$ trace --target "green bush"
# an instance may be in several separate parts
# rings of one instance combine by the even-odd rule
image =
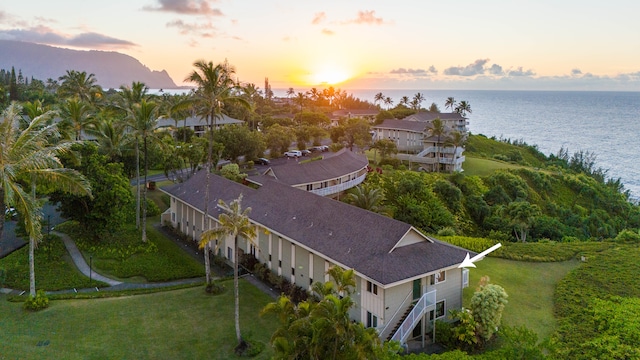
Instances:
[[[456,230],[451,227],[445,227],[441,229],[437,233],[439,237],[448,236],[448,237],[452,237],[456,235]]]
[[[25,310],[32,311],[38,311],[47,308],[49,303],[49,299],[48,298],[43,290],[37,290],[35,298],[30,294],[25,301],[23,306]]]
[[[149,201],[148,199],[147,204],[147,217],[151,217],[159,215],[161,213],[160,209],[157,204],[153,201]]]
[[[637,232],[628,229],[624,229],[619,233],[618,234],[614,240],[619,243],[633,243],[635,244],[640,243],[640,234]]]

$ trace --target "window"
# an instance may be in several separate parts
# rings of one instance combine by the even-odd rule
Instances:
[[[431,276],[431,285],[434,285],[445,281],[445,271],[442,271]]]
[[[367,320],[366,327],[369,328],[374,327],[372,328],[377,328],[378,324],[377,325],[378,320],[377,316],[373,315],[371,312],[367,311]]]
[[[231,247],[228,247],[227,250],[227,257],[228,259],[232,259],[233,257],[233,252]]]
[[[445,316],[445,299],[441,301],[436,303],[435,308],[435,318],[437,319]],[[434,311],[430,311],[430,320],[434,320]]]
[[[369,281],[367,281],[367,291],[376,295],[378,294],[378,286]]]
[[[469,286],[469,270],[465,268],[462,271],[462,287],[465,288]]]
[[[172,213],[172,221],[175,222],[176,218],[176,214],[174,213]]]

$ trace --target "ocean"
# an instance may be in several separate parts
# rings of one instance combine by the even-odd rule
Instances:
[[[596,155],[596,166],[608,170],[607,178],[620,179],[635,201],[640,198],[640,146],[637,141],[640,134],[640,92],[553,91],[416,90],[345,90],[356,97],[373,102],[376,93],[380,92],[394,100],[395,106],[403,95],[411,98],[418,92],[422,93],[427,100],[421,105],[428,108],[431,103],[436,103],[442,112],[448,111],[444,106],[446,99],[453,96],[456,101],[467,100],[470,104],[473,113],[468,114],[470,132],[503,139],[522,140],[530,145],[536,145],[540,151],[546,155],[555,154],[563,147],[568,150],[570,155],[578,151],[588,151]]]

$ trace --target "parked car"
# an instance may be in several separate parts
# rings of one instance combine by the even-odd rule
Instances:
[[[284,153],[285,156],[290,158],[295,157],[301,157],[302,155],[301,151],[297,150],[291,150]]]
[[[263,158],[262,157],[257,159],[253,162],[256,164],[263,165],[269,165],[270,163],[269,159]]]
[[[311,154],[311,151],[309,150],[302,150],[300,151],[302,154],[302,156],[307,156]]]

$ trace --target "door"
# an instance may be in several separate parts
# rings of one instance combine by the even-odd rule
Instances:
[[[413,300],[418,300],[422,296],[421,291],[421,279],[417,279],[413,281]]]

